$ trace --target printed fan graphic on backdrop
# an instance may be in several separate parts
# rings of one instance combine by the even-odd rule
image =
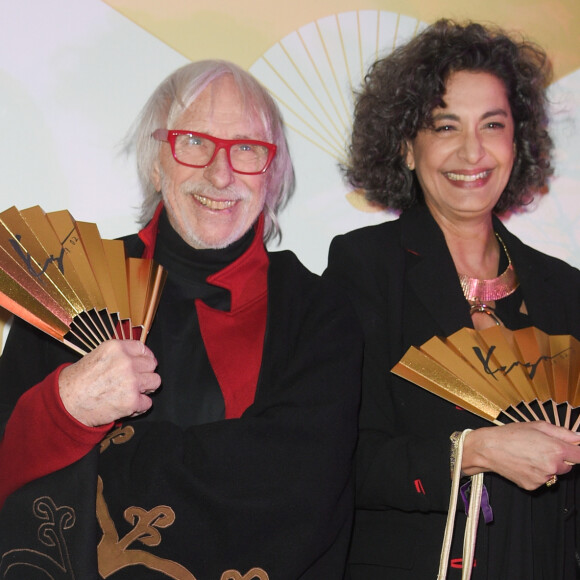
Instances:
[[[444,339],[435,336],[419,347],[410,347],[401,360],[393,367],[392,372],[461,407],[497,425],[514,422],[543,420],[576,431],[580,426],[580,342],[570,335],[549,335],[533,327],[512,331],[499,326],[479,331],[466,327]]]
[[[86,354],[107,339],[141,339],[144,343],[156,309],[166,274],[162,267],[147,259],[126,258],[122,240],[102,240],[95,224],[74,220],[67,210],[45,213],[38,205],[21,211],[12,207],[0,213],[0,306],[65,344],[79,354]]]
[[[390,12],[369,10],[340,13],[314,21],[293,32],[274,45],[249,69],[273,94],[281,108],[287,127],[339,163],[345,160],[346,143],[352,127],[353,103],[353,92],[358,89],[370,64],[417,34],[425,25],[413,18]],[[365,211],[377,211],[364,201],[360,191],[348,193],[349,201],[358,209]]]

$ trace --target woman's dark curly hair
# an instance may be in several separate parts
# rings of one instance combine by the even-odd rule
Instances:
[[[529,203],[534,192],[546,186],[547,179],[553,172],[550,161],[553,144],[547,129],[548,122],[546,90],[551,80],[552,67],[544,51],[533,43],[512,38],[500,29],[470,22],[463,25],[443,19],[428,27],[409,42],[373,64],[367,74],[355,106],[353,131],[349,151],[349,162],[343,169],[347,179],[354,187],[364,189],[368,200],[387,208],[401,210],[424,201],[416,176],[406,166],[407,142],[412,141],[419,131],[432,126],[432,111],[437,107],[443,107],[446,83],[451,74],[458,71],[488,72],[499,78],[505,85],[514,122],[516,157],[509,181],[494,210],[498,213]]]

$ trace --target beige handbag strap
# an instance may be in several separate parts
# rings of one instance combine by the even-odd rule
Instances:
[[[463,548],[462,571],[462,580],[470,580],[474,556],[483,484],[483,473],[479,473],[471,477],[471,489],[468,515],[466,525]],[[455,519],[458,494],[459,494],[464,438],[472,429],[467,429],[462,432],[457,444],[457,451],[453,473],[448,514],[445,530],[437,580],[446,580]]]

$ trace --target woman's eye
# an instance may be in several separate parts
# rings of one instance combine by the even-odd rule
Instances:
[[[440,133],[450,132],[450,131],[454,130],[454,127],[451,125],[443,125],[435,127],[435,132]]]

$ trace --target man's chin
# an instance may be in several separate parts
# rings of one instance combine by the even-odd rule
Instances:
[[[218,250],[226,248],[241,238],[244,234],[232,233],[221,236],[198,236],[188,235],[186,241],[191,246],[196,249],[205,250]]]

